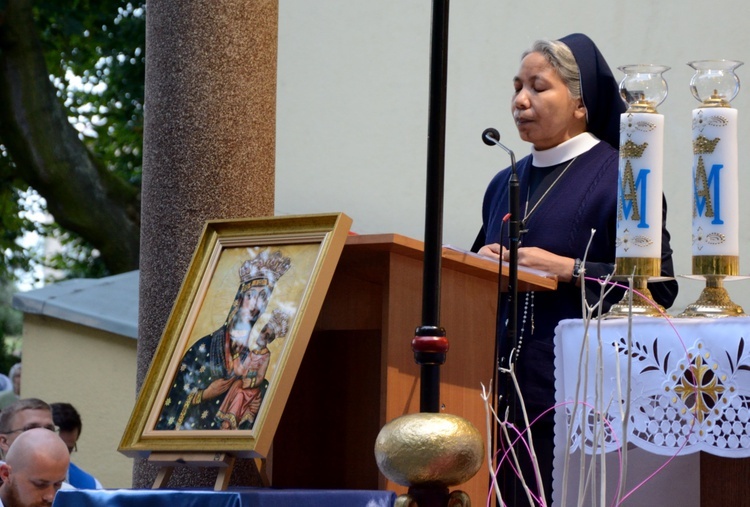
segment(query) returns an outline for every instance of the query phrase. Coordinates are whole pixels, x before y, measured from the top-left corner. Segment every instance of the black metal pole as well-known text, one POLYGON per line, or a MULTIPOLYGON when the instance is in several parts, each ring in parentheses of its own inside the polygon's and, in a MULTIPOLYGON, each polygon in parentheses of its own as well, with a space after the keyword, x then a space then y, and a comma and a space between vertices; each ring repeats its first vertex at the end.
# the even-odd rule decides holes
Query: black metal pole
POLYGON ((440 285, 442 240, 445 146, 445 132, 448 44, 448 22, 449 0, 433 0, 430 63, 427 171, 424 261, 422 303, 422 322, 412 343, 416 361, 421 367, 420 411, 438 413, 440 406, 440 365, 444 364, 448 346, 445 332, 440 326, 440 285))
MULTIPOLYGON (((515 368, 515 360, 517 356, 518 330, 517 324, 518 310, 518 251, 522 233, 522 220, 520 216, 520 185, 515 166, 515 157, 511 152, 512 172, 509 183, 509 205, 510 211, 509 244, 508 313, 505 347, 499 361, 500 366, 510 370, 515 368)), ((503 385, 498 390, 505 398, 505 405, 508 411, 508 421, 517 425, 517 396, 514 385, 509 373, 499 373, 498 378, 503 380, 503 385)), ((502 479, 505 484, 504 491, 506 498, 511 500, 510 505, 518 505, 519 495, 519 484, 514 474, 509 471, 509 463, 505 463, 502 479)), ((521 449, 522 445, 516 445, 517 451, 521 449)), ((498 314, 502 313, 498 307, 498 314)))

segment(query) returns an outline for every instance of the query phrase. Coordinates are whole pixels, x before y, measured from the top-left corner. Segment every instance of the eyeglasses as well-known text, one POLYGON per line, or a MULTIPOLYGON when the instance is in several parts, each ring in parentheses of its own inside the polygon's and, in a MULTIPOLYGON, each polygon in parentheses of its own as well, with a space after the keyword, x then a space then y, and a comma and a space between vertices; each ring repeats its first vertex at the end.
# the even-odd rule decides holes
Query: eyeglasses
POLYGON ((55 425, 44 425, 36 424, 32 423, 20 428, 2 432, 0 432, 2 434, 11 434, 21 432, 25 432, 33 429, 40 428, 44 428, 57 433, 59 432, 59 427, 55 425))

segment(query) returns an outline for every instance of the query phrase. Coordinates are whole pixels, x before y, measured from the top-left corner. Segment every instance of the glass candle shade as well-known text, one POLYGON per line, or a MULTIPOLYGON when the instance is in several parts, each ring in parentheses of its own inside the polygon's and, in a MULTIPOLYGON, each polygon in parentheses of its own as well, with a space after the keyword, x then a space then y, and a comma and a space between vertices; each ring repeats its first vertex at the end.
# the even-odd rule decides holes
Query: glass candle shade
POLYGON ((668 92, 668 87, 663 75, 671 67, 655 64, 632 64, 618 67, 625 75, 619 83, 619 87, 622 98, 628 103, 630 112, 648 112, 655 113, 658 106, 666 99, 668 92))
POLYGON ((688 65, 695 70, 690 82, 691 93, 698 101, 702 103, 702 107, 729 107, 730 102, 734 99, 739 92, 740 86, 739 78, 735 71, 743 62, 732 60, 702 60, 689 62, 688 65))

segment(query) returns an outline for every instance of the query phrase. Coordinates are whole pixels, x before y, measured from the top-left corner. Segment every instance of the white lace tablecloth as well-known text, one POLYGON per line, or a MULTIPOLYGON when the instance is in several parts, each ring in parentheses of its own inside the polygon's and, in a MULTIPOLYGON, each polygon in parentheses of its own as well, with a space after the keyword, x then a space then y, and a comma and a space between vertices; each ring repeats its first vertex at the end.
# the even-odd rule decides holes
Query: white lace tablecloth
POLYGON ((555 353, 557 410, 556 446, 569 442, 571 452, 581 448, 588 453, 600 446, 610 452, 629 442, 649 452, 664 455, 686 454, 703 451, 719 456, 736 458, 750 455, 750 317, 715 319, 673 319, 638 317, 633 319, 630 333, 627 319, 604 320, 591 322, 586 333, 583 320, 564 320, 556 328, 555 353), (568 433, 560 426, 568 422, 568 433))

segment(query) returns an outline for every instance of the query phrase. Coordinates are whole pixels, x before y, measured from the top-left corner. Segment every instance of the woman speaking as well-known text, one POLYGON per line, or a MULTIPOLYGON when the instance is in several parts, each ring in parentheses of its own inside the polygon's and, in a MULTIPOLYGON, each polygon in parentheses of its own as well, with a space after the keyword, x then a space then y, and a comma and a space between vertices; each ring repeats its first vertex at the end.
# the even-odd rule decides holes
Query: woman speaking
MULTIPOLYGON (((585 273, 587 278, 598 278, 613 272, 615 259, 620 114, 627 110, 611 71, 595 44, 585 35, 573 34, 556 41, 540 40, 523 54, 519 71, 513 79, 511 109, 520 137, 531 144, 531 154, 520 160, 517 166, 520 193, 522 234, 517 255, 519 265, 558 275, 558 288, 554 291, 521 293, 517 301, 515 370, 530 421, 537 419, 530 427, 548 504, 551 498, 554 427, 554 357, 553 342, 555 327, 561 319, 582 317, 581 289, 578 283, 582 260, 586 254, 585 273)), ((508 167, 493 178, 485 194, 482 211, 483 225, 472 250, 495 259, 508 260, 508 228, 502 224, 509 211, 509 181, 512 171, 508 167)), ((677 284, 674 280, 649 285, 655 300, 666 308, 672 305, 677 293, 677 284)), ((509 304, 506 296, 499 304, 498 350, 505 350, 509 304)), ((662 275, 672 277, 673 273, 669 235, 664 224, 662 246, 662 275)), ((535 495, 540 495, 528 460, 522 460, 523 479, 535 495)), ((599 299, 600 289, 598 282, 586 282, 586 297, 592 303, 599 299)), ((603 311, 623 296, 620 291, 611 302, 604 302, 603 311)), ((523 429, 519 408, 513 423, 523 429)), ((528 505, 525 493, 520 489, 522 500, 519 505, 528 505)), ((503 499, 513 501, 505 491, 503 499)))

